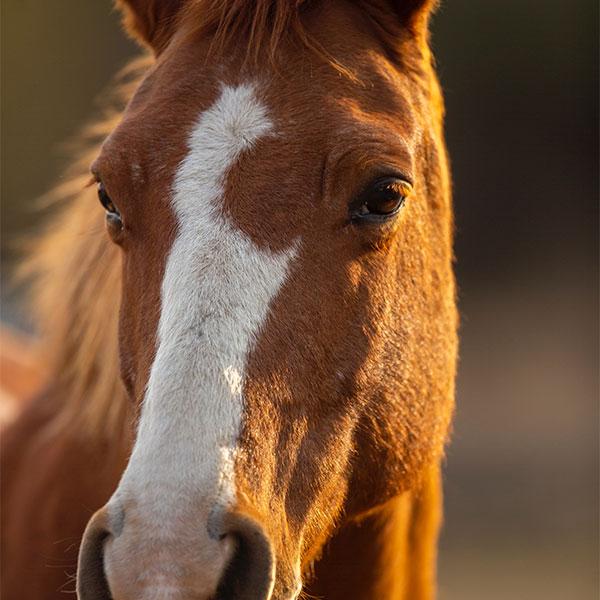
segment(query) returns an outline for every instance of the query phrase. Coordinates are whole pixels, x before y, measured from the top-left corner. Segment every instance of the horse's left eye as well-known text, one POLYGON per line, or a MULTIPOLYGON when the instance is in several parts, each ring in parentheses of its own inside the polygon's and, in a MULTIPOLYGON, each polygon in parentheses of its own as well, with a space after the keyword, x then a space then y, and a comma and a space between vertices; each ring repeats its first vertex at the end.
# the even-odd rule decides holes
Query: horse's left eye
POLYGON ((363 220, 379 222, 384 221, 394 216, 399 212, 411 190, 410 184, 404 180, 394 177, 385 177, 377 180, 368 186, 360 195, 355 205, 352 216, 354 220, 363 220))

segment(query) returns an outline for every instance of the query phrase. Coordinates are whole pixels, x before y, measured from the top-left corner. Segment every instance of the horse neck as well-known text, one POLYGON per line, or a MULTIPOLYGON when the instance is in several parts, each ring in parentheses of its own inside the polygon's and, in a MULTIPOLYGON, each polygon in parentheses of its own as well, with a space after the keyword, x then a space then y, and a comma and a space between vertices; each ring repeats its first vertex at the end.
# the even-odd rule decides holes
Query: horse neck
POLYGON ((357 600, 371 600, 375 598, 385 598, 391 600, 431 600, 435 595, 436 546, 441 518, 441 487, 439 465, 429 471, 419 491, 409 492, 396 498, 377 511, 359 521, 344 525, 328 544, 321 559, 315 567, 315 577, 308 589, 308 597, 324 597, 330 600, 339 600, 350 598, 357 600))

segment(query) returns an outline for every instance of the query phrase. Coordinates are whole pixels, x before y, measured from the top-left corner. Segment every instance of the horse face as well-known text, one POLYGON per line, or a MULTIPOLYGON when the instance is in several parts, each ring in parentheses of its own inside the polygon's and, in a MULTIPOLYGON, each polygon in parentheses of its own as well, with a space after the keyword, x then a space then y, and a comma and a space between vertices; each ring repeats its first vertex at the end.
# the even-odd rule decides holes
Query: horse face
POLYGON ((241 56, 208 63, 209 40, 189 33, 174 36, 141 86, 93 166, 111 237, 123 250, 123 288, 120 332, 122 377, 140 412, 137 436, 129 464, 111 501, 91 520, 82 548, 78 586, 85 597, 141 598, 296 598, 301 589, 302 575, 341 519, 361 515, 414 485, 423 469, 441 453, 451 407, 455 336, 448 185, 436 105, 436 89, 416 38, 405 36, 403 69, 386 58, 385 48, 357 7, 332 2, 308 22, 312 36, 334 57, 354 67, 354 78, 342 74, 332 65, 282 41, 283 74, 269 63, 243 67, 241 56))

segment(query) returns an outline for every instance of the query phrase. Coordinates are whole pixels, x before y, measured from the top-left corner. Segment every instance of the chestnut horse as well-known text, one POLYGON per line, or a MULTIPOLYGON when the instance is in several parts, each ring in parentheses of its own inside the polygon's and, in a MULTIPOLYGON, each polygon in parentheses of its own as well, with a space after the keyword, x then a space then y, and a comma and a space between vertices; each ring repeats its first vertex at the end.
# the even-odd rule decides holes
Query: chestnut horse
POLYGON ((328 599, 430 599, 434 596, 436 545, 441 512, 440 465, 453 409, 457 322, 452 261, 452 219, 449 176, 442 129, 443 106, 428 44, 428 21, 434 2, 423 0, 121 0, 126 28, 154 54, 121 117, 106 121, 111 134, 93 151, 90 186, 73 183, 58 192, 69 199, 32 256, 47 350, 48 386, 3 436, 3 599, 59 599, 76 586, 80 600, 290 600, 302 596, 328 599))

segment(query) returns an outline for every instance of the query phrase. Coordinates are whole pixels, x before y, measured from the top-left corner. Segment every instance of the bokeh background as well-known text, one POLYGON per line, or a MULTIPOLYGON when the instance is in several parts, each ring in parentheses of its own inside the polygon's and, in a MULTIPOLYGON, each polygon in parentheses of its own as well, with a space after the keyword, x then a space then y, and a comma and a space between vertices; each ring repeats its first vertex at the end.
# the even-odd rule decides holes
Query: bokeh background
MULTIPOLYGON (((445 472, 446 518, 440 553, 440 600, 553 600, 598 598, 598 96, 598 3, 594 0, 446 0, 433 21, 433 42, 447 101, 447 135, 454 171, 457 230, 456 248, 462 327, 457 416, 445 472)), ((41 0, 1 0, 2 320, 26 326, 18 292, 5 285, 17 255, 15 243, 36 227, 35 199, 53 184, 70 159, 64 143, 75 136, 82 125, 94 119, 114 73, 139 51, 122 34, 109 1, 41 0)))

